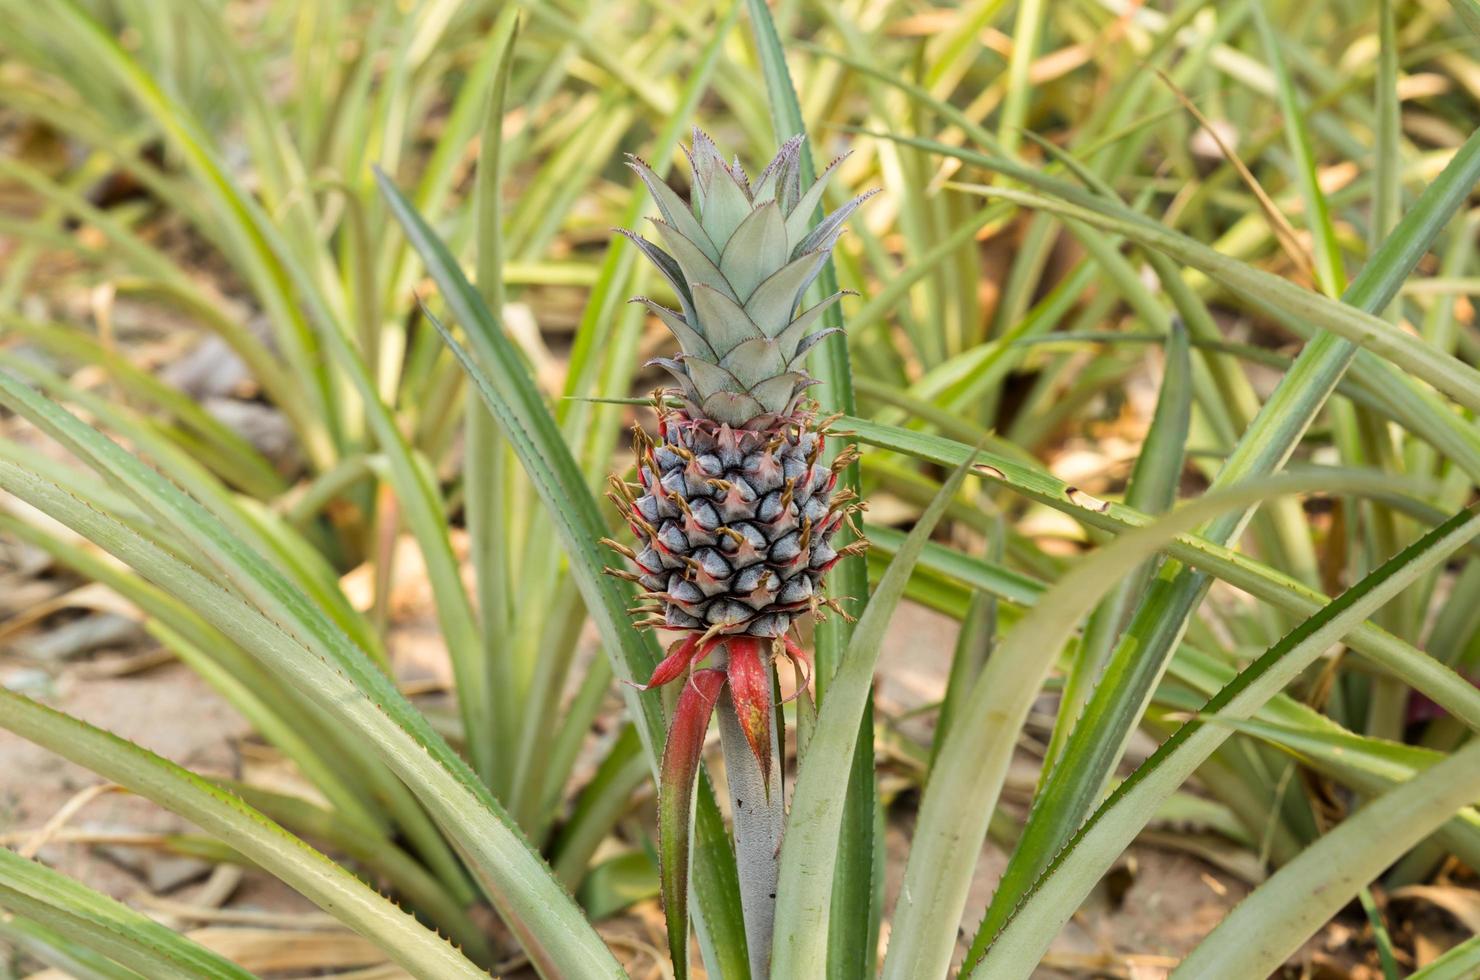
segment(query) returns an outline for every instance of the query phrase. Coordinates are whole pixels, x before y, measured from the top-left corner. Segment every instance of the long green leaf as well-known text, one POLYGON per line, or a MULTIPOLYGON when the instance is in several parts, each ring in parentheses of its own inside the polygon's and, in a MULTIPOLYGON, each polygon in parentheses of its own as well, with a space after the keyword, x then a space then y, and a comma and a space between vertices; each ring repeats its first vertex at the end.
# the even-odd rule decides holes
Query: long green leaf
MULTIPOLYGON (((1355 734, 1311 711, 1312 717, 1302 717, 1299 724, 1262 720, 1204 719, 1233 728, 1237 732, 1259 738, 1283 750, 1306 766, 1366 797, 1376 796, 1409 779, 1445 758, 1442 752, 1355 734)), ((1435 834, 1435 839, 1468 865, 1480 861, 1480 812, 1467 807, 1435 834)), ((1288 705, 1281 707, 1290 714, 1288 705)))
MULTIPOLYGON (((1178 319, 1173 321, 1167 341, 1165 373, 1155 412, 1127 487, 1127 504, 1150 514, 1165 511, 1175 501, 1185 459, 1192 400, 1192 381, 1187 330, 1178 319)), ((1141 593, 1154 569, 1147 564, 1121 582, 1091 616, 1064 686, 1046 758, 1045 774, 1059 754, 1081 710, 1090 688, 1094 685, 1135 597, 1141 593)), ((1013 873, 1012 859, 1003 877, 1013 873)))
POLYGON ((5 848, 0 848, 0 906, 34 919, 151 978, 162 980, 196 980, 202 976, 227 980, 254 980, 254 975, 204 947, 145 916, 37 862, 28 860, 5 848))
MULTIPOLYGON (((1324 329, 1351 343, 1366 348, 1473 410, 1480 410, 1480 372, 1380 318, 1306 290, 1286 280, 1221 254, 1177 233, 1087 209, 1046 196, 1007 188, 959 185, 986 196, 1060 214, 1127 237, 1165 253, 1208 274, 1254 306, 1274 310, 1324 329)), ((1480 140, 1476 140, 1476 155, 1480 158, 1480 140)))
POLYGON ((1304 851, 1241 902, 1179 966, 1172 976, 1182 980, 1213 978, 1232 980, 1273 972, 1386 867, 1451 817, 1458 809, 1480 799, 1480 742, 1472 742, 1421 774, 1391 790, 1351 816, 1304 851))
POLYGON ((175 812, 219 839, 295 889, 379 947, 409 971, 427 976, 476 977, 484 975, 452 946, 333 861, 296 838, 240 800, 190 772, 130 742, 0 688, 0 727, 49 749, 175 812))
MULTIPOLYGON (((1403 410, 1404 425, 1425 430, 1472 477, 1480 480, 1480 438, 1470 424, 1446 406, 1428 401, 1410 376, 1340 336, 1317 332, 1260 414, 1270 422, 1262 424, 1258 437, 1241 439, 1238 472, 1266 460, 1281 460, 1355 358, 1357 371, 1372 375, 1371 388, 1403 410), (1272 424, 1281 435, 1267 431, 1272 424)), ((1480 179, 1480 132, 1474 132, 1376 250, 1342 297, 1346 304, 1368 313, 1385 308, 1480 179)), ((1145 234, 1159 241, 1170 232, 1159 223, 1066 183, 1004 159, 925 140, 883 133, 871 134, 928 150, 1003 174, 1045 192, 1081 218, 1088 213, 1140 226, 1145 234)), ((1329 302, 1307 291, 1297 304, 1329 302)), ((1230 261, 1214 252, 1202 256, 1218 263, 1230 261)), ((1188 239, 1180 243, 1198 251, 1206 248, 1188 239)), ((1299 288, 1280 280, 1284 291, 1299 288)))
MULTIPOLYGON (((218 516, 138 458, 5 373, 0 371, 0 402, 33 422, 132 499, 153 524, 128 523, 130 530, 192 560, 198 573, 229 584, 275 622, 291 625, 294 634, 320 648, 366 690, 389 690, 391 700, 401 706, 402 726, 420 727, 450 762, 457 758, 401 696, 323 604, 312 602, 302 583, 291 578, 224 523, 228 518, 240 529, 242 514, 230 507, 218 516)), ((454 855, 404 786, 381 765, 365 771, 372 786, 447 887, 469 901, 472 893, 454 855)), ((194 490, 212 495, 209 484, 195 484, 194 490)), ((46 472, 26 463, 32 472, 46 472)))
MULTIPOLYGON (((644 680, 656 661, 656 648, 647 634, 634 629, 625 610, 631 599, 630 592, 604 573, 606 556, 599 541, 608 531, 581 473, 518 354, 499 323, 442 242, 387 177, 380 175, 382 193, 441 289, 443 298, 463 327, 471 352, 436 319, 432 320, 477 387, 552 513, 588 608, 609 648, 618 678, 637 684, 644 680)), ((663 726, 661 707, 651 698, 634 698, 633 711, 643 722, 644 741, 661 749, 663 726)))
POLYGON ((1163 548, 1171 539, 1221 514, 1252 505, 1276 494, 1329 488, 1328 480, 1284 476, 1263 479, 1208 495, 1124 536, 1073 567, 1017 624, 986 665, 940 751, 927 786, 898 903, 884 975, 887 980, 945 975, 970 884, 973 863, 960 860, 963 847, 973 854, 984 841, 991 813, 995 810, 1019 730, 1059 653, 1084 617, 1123 576, 1163 548))
POLYGON ((883 643, 884 633, 926 542, 970 470, 967 461, 960 463, 904 541, 865 608, 833 682, 832 695, 821 705, 794 793, 782 845, 773 954, 773 974, 780 977, 822 977, 827 971, 829 916, 832 910, 833 872, 839 853, 839 836, 860 724, 869 703, 873 670, 883 643))
MULTIPOLYGON (((876 792, 874 780, 872 703, 859 721, 852 775, 846 794, 846 832, 837 839, 839 854, 834 867, 834 914, 828 918, 830 933, 826 975, 834 980, 871 972, 876 942, 870 924, 876 917, 871 912, 875 876, 873 830, 876 792)), ((807 132, 780 34, 766 2, 746 0, 761 64, 776 141, 807 132)), ((820 342, 820 351, 811 358, 813 372, 821 383, 818 398, 825 412, 852 413, 856 410, 848 338, 841 333, 820 342)), ((840 615, 818 625, 815 631, 816 692, 819 705, 827 700, 829 686, 851 641, 851 624, 840 615)), ((867 566, 862 556, 850 556, 838 563, 828 577, 827 592, 855 615, 867 591, 867 566)), ((813 297, 830 295, 838 290, 834 261, 828 260, 812 289, 813 297)), ((816 178, 810 143, 802 143, 799 173, 804 187, 816 178)), ((842 471, 840 486, 858 493, 861 473, 856 462, 842 471)), ((836 304, 823 313, 824 327, 843 327, 841 313, 836 304)), ((845 546, 853 537, 850 527, 840 528, 836 547, 845 546)), ((823 214, 820 201, 813 222, 823 214)))
MULTIPOLYGON (((1054 936, 1103 874, 1143 828, 1159 807, 1229 737, 1230 729, 1195 721, 1185 724, 1127 779, 1079 830, 1056 857, 969 973, 978 980, 1029 977, 1054 936)), ((1338 639, 1430 569, 1480 534, 1480 517, 1467 510, 1446 522, 1352 587, 1270 649, 1207 702, 1204 713, 1246 719, 1276 695, 1338 639)))
MULTIPOLYGON (((1097 687, 1029 819, 1038 825, 1026 833, 1033 851, 1021 859, 1026 865, 1000 887, 973 941, 970 957, 977 957, 1018 901, 1031 878, 1090 811, 1169 660, 1188 618, 1211 581, 1205 573, 1167 564, 1154 579, 1107 668, 1106 681, 1097 687)), ((1308 344, 1242 438, 1214 482, 1215 487, 1280 468, 1357 352, 1355 343, 1326 332, 1308 344)), ((1390 235, 1342 299, 1364 311, 1382 308, 1410 267, 1418 258, 1451 213, 1458 193, 1480 173, 1480 136, 1478 132, 1469 157, 1461 152, 1394 233, 1390 235)), ((1137 226, 1151 239, 1162 235, 1161 226, 1117 205, 1071 191, 1085 206, 1116 214, 1115 231, 1137 226)), ((1242 528, 1252 511, 1221 516, 1204 534, 1217 545, 1226 544, 1242 528)), ((1248 268, 1205 248, 1201 254, 1211 262, 1248 268)), ((1282 285, 1315 300, 1321 298, 1282 281, 1282 285)), ((1203 249, 1183 236, 1178 244, 1203 249)), ((1445 411, 1444 420, 1457 421, 1452 412, 1445 411)))
MULTIPOLYGON (((1476 935, 1456 946, 1434 961, 1411 975, 1409 980, 1468 980, 1480 972, 1480 935, 1476 935)), ((1475 11, 1476 33, 1480 35, 1480 10, 1475 11)), ((1475 0, 1460 0, 1474 4, 1475 0)))
MULTIPOLYGON (((1357 653, 1424 693, 1472 730, 1480 731, 1480 691, 1443 664, 1372 624, 1360 624, 1344 638, 1357 653)), ((1276 607, 1302 617, 1310 616, 1328 603, 1328 598, 1282 573, 1198 535, 1180 535, 1165 546, 1169 556, 1200 569, 1276 607)), ((1065 483, 1019 461, 983 452, 977 454, 995 479, 1022 496, 1069 515, 1089 526, 1120 533, 1149 524, 1151 518, 1119 503, 1105 502, 1103 508, 1090 506, 1065 483)), ((860 441, 951 467, 972 456, 972 447, 953 440, 849 417, 837 423, 857 435, 860 441)))
MULTIPOLYGON (((486 406, 492 412, 550 512, 582 596, 604 642, 613 670, 620 679, 640 684, 657 661, 655 645, 647 634, 634 629, 626 611, 631 591, 604 573, 605 559, 600 542, 607 530, 582 474, 517 353, 498 322, 441 241, 388 179, 381 175, 381 187, 391 209, 438 284, 445 301, 461 323, 472 348, 471 352, 433 318, 434 323, 475 384, 486 406)), ((661 758, 665 722, 657 696, 641 697, 630 683, 623 690, 651 761, 661 758)), ((705 795, 701 789, 697 833, 702 834, 714 825, 704 819, 705 795)), ((698 875, 712 874, 701 861, 695 868, 698 875)), ((718 883, 706 887, 724 891, 718 883)), ((696 883, 695 894, 706 892, 696 883)), ((742 969, 732 962, 730 970, 742 969)))
POLYGON ((1268 60, 1273 72, 1282 115, 1282 122, 1301 194, 1306 210, 1306 220, 1315 245, 1315 267, 1321 290, 1330 296, 1339 296, 1347 284, 1341 253, 1326 196, 1319 187, 1319 176, 1307 122, 1307 114, 1281 53, 1281 46, 1261 0, 1252 0, 1250 7, 1268 60))
MULTIPOLYGON (((65 491, 13 465, 0 462, 0 485, 112 552, 169 593, 189 603, 202 616, 277 673, 309 694, 322 708, 371 744, 388 767, 406 782, 456 846, 542 971, 591 970, 596 975, 617 970, 616 962, 545 865, 518 834, 495 799, 393 685, 348 639, 319 620, 301 618, 296 602, 277 606, 295 629, 291 634, 277 618, 268 619, 246 602, 107 515, 87 507, 65 491)), ((285 584, 205 518, 176 489, 155 483, 159 476, 83 424, 0 374, 0 389, 9 405, 20 407, 66 439, 143 482, 141 495, 166 508, 179 508, 180 521, 206 538, 219 538, 225 557, 241 562, 266 596, 281 596, 285 584)))
POLYGON ((57 969, 66 971, 74 980, 146 980, 142 975, 107 958, 72 938, 38 923, 13 914, 7 917, 0 917, 0 938, 17 952, 31 956, 57 969))
MULTIPOLYGON (((491 757, 498 763, 492 778, 506 800, 516 784, 515 759, 521 747, 516 737, 521 710, 515 678, 510 627, 511 586, 510 550, 507 546, 507 477, 504 464, 508 454, 487 411, 476 398, 468 398, 466 407, 464 481, 467 525, 476 577, 484 665, 494 706, 491 757)), ((474 196, 474 209, 477 231, 477 285, 490 308, 504 309, 502 183, 504 160, 503 122, 517 34, 518 7, 509 5, 495 29, 497 67, 484 110, 474 196)))

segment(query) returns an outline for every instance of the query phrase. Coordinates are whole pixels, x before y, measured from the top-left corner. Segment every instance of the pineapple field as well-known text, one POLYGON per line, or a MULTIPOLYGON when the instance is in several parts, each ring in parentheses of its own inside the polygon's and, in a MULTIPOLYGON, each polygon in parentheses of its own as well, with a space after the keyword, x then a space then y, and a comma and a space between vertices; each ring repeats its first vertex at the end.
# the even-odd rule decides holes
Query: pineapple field
POLYGON ((0 0, 0 980, 647 978, 741 980, 1480 979, 1480 128, 1480 3, 1475 0, 1016 0, 673 3, 665 0, 0 0))

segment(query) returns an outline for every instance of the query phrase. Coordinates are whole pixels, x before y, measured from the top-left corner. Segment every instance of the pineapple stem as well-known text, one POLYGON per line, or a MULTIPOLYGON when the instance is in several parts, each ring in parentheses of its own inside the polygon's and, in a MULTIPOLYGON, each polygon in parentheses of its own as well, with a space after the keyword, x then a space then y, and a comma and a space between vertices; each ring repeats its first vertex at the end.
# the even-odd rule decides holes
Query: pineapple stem
MULTIPOLYGON (((770 773, 764 774, 740 722, 727 683, 716 707, 733 819, 736 857, 752 980, 766 980, 769 972, 784 814, 784 796, 780 769, 779 722, 769 726, 772 742, 770 773)), ((771 718, 776 721, 780 708, 772 697, 771 718)))

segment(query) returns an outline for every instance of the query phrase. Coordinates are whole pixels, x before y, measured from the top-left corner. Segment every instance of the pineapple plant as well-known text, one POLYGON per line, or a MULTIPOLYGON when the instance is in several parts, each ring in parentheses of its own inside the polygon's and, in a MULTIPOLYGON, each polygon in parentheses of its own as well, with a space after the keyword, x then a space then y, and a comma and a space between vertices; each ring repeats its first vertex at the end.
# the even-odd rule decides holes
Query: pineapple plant
POLYGON ((623 230, 673 287, 680 310, 638 297, 674 334, 681 351, 653 361, 672 375, 678 387, 656 393, 657 439, 635 426, 636 485, 613 478, 610 496, 636 536, 637 547, 609 541, 631 566, 613 571, 643 588, 640 626, 684 633, 644 686, 653 688, 686 676, 665 748, 660 794, 662 894, 676 972, 684 974, 687 931, 686 885, 692 797, 704 732, 716 707, 725 757, 752 976, 765 977, 773 920, 783 806, 772 677, 778 656, 805 665, 797 622, 828 607, 822 580, 834 563, 866 542, 835 550, 832 537, 861 505, 850 492, 837 490, 838 474, 853 456, 850 448, 824 461, 828 422, 805 396, 815 381, 804 369, 808 352, 839 328, 814 329, 824 311, 846 294, 840 291, 802 310, 802 298, 823 268, 848 218, 870 195, 860 195, 812 225, 835 160, 808 188, 801 188, 801 135, 788 140, 753 181, 737 161, 727 164, 712 140, 696 129, 689 153, 692 175, 688 204, 636 156, 629 162, 655 200, 662 217, 652 219, 663 246, 623 230))

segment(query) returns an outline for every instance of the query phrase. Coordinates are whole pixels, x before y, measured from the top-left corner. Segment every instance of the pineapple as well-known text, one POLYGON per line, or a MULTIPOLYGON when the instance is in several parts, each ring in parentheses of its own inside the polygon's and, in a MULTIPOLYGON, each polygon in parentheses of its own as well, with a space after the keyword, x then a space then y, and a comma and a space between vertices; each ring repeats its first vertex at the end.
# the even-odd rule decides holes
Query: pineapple
POLYGON ((639 296, 679 340, 680 354, 653 361, 674 376, 684 407, 670 411, 659 402, 659 443, 638 434, 638 488, 615 483, 616 499, 640 543, 628 556, 660 619, 649 624, 708 636, 783 637, 797 616, 819 610, 824 573, 842 556, 828 543, 854 506, 851 499, 835 491, 838 471, 849 459, 822 464, 825 425, 803 398, 814 381, 802 366, 810 349, 838 328, 811 331, 823 312, 845 294, 838 292, 799 313, 801 297, 825 265, 847 218, 869 195, 862 195, 825 217, 814 230, 809 224, 837 160, 804 192, 799 179, 801 136, 789 139, 752 184, 737 161, 728 166, 709 137, 695 130, 692 151, 692 207, 686 205, 644 162, 634 156, 630 164, 652 192, 663 218, 653 221, 667 251, 635 234, 625 232, 668 280, 682 305, 678 312, 639 296))
POLYGON ((790 139, 752 183, 737 162, 727 165, 710 139, 696 129, 690 154, 692 205, 685 204, 640 158, 630 162, 657 202, 662 218, 653 220, 665 249, 625 231, 670 283, 682 309, 675 311, 640 297, 678 339, 680 353, 654 361, 672 374, 679 387, 657 395, 658 441, 635 428, 638 485, 613 478, 610 496, 639 540, 637 549, 609 541, 634 567, 613 572, 643 586, 647 618, 640 625, 684 632, 643 688, 688 678, 676 702, 659 777, 659 842, 662 895, 675 977, 684 980, 687 967, 687 873, 695 781, 710 713, 719 712, 751 973, 758 980, 768 976, 784 815, 772 675, 778 654, 799 664, 807 659, 791 629, 799 617, 821 611, 825 572, 864 541, 837 550, 829 542, 860 504, 837 487, 838 473, 854 457, 850 449, 823 463, 827 423, 804 398, 813 381, 803 367, 808 351, 838 329, 813 330, 823 312, 844 294, 838 292, 801 311, 802 296, 822 270, 848 216, 870 195, 859 196, 809 227, 836 161, 806 190, 800 187, 802 137, 790 139), (681 397, 682 408, 667 407, 671 394, 681 397), (713 666, 695 667, 713 654, 713 666))

